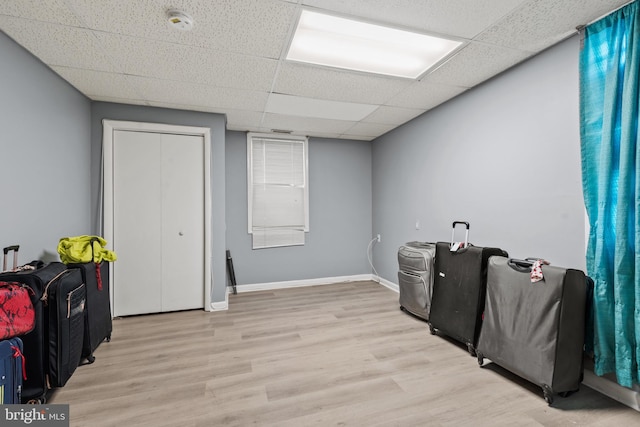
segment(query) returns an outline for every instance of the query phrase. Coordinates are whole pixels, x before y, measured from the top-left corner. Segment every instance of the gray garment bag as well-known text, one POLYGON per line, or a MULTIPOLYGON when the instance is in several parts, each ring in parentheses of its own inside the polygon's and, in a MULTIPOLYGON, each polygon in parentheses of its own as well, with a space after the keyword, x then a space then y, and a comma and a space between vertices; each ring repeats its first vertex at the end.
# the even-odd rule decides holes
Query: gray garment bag
POLYGON ((578 390, 583 378, 583 351, 585 339, 586 307, 588 283, 583 271, 547 265, 542 266, 543 279, 537 282, 531 281, 531 269, 536 259, 518 260, 497 256, 489 258, 484 316, 477 346, 478 363, 482 366, 484 357, 525 379, 542 387, 545 399, 551 406, 554 392, 564 396, 578 390))

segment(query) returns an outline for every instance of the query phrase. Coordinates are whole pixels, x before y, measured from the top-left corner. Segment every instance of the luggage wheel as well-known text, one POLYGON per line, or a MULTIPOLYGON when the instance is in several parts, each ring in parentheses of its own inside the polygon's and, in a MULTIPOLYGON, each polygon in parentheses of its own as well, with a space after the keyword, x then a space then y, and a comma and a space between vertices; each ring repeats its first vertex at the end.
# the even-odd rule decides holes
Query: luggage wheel
POLYGON ((400 306, 400 310, 404 312, 407 310, 402 306, 400 306))
POLYGON ((552 391, 551 390, 547 385, 543 385, 542 388, 543 388, 544 398, 545 400, 548 404, 550 406, 552 405, 554 400, 552 391))
POLYGON ((468 343, 467 346, 467 348, 469 352, 472 357, 476 357, 477 355, 475 349, 473 345, 468 343))
POLYGON ((429 325, 430 334, 432 335, 436 335, 436 330, 431 323, 427 324, 429 325))
POLYGON ((87 355, 87 359, 86 357, 88 363, 91 364, 95 362, 95 356, 91 355, 89 355, 88 357, 87 355))
POLYGON ((46 397, 42 397, 42 398, 35 399, 31 399, 26 402, 26 404, 36 405, 45 404, 46 404, 46 397))
POLYGON ((484 362, 484 358, 482 354, 478 352, 476 352, 477 360, 480 367, 482 367, 484 362))
POLYGON ((110 335, 105 338, 106 342, 110 342, 111 340, 111 335, 110 335))

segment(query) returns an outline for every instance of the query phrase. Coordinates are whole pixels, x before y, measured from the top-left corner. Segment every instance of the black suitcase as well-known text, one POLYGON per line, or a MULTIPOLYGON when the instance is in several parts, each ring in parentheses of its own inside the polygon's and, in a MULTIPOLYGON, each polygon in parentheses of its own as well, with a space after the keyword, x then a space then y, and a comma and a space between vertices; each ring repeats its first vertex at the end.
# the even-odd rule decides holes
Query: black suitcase
POLYGON ((31 266, 36 269, 24 269, 20 271, 12 271, 0 273, 0 281, 13 281, 25 284, 33 290, 32 301, 35 312, 35 326, 34 330, 20 337, 23 341, 26 371, 26 378, 23 383, 22 396, 23 403, 29 402, 38 403, 45 403, 48 390, 47 380, 48 366, 48 339, 47 326, 44 314, 44 306, 41 300, 46 285, 59 274, 66 270, 66 266, 59 262, 54 262, 44 265, 39 262, 33 262, 31 266))
POLYGON ((398 275, 399 297, 400 309, 428 322, 431 302, 433 283, 433 265, 435 254, 435 243, 413 241, 399 247, 397 256, 399 268, 398 275))
POLYGON ((42 297, 44 307, 46 323, 48 328, 48 379, 51 387, 63 387, 79 365, 81 360, 84 336, 86 294, 86 287, 82 279, 82 275, 79 269, 66 269, 47 284, 42 297))
POLYGON ((429 321, 429 327, 432 334, 440 332, 466 345, 470 354, 476 356, 475 348, 480 329, 485 300, 487 261, 492 255, 509 256, 504 250, 497 248, 477 247, 468 243, 469 223, 457 221, 453 223, 452 242, 437 242, 434 269, 435 274, 429 321), (466 225, 465 243, 454 243, 454 236, 456 225, 466 225))
POLYGON ((482 366, 484 357, 542 388, 545 399, 551 406, 555 392, 562 396, 577 390, 583 378, 583 353, 587 315, 587 299, 594 283, 582 271, 543 264, 541 269, 543 278, 533 283, 531 277, 532 260, 517 260, 493 256, 489 261, 484 319, 477 345, 478 363, 482 366))
POLYGON ((68 264, 69 268, 79 269, 86 287, 85 327, 82 357, 92 364, 95 359, 93 353, 104 340, 110 341, 112 330, 112 316, 110 308, 109 273, 109 262, 103 261, 100 263, 84 263, 68 264))

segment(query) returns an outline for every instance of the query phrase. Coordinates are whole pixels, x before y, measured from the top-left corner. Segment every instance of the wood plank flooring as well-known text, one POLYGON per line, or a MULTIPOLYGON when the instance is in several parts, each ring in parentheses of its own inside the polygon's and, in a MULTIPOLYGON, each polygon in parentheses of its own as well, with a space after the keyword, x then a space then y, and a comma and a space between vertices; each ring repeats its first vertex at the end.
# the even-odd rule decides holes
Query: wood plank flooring
POLYGON ((397 294, 371 281, 230 295, 229 311, 213 313, 190 311, 114 319, 113 339, 97 348, 95 364, 80 366, 64 388, 55 391, 49 402, 70 404, 71 426, 195 426, 454 426, 463 424, 477 426, 640 426, 640 414, 582 385, 579 392, 567 398, 557 397, 552 408, 546 405, 540 389, 488 361, 482 369, 466 349, 443 337, 430 335, 427 324, 399 311, 397 294))

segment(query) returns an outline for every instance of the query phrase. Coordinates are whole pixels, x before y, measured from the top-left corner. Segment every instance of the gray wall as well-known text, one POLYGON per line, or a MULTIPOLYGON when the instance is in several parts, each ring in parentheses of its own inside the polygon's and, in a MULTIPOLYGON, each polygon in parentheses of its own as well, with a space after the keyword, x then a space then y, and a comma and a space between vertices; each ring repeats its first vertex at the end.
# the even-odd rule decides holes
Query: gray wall
POLYGON ((60 237, 91 233, 90 196, 90 101, 0 31, 0 98, 0 171, 2 175, 2 207, 0 211, 0 246, 20 244, 20 263, 39 258, 58 260, 56 249, 60 237))
POLYGON ((366 252, 371 236, 371 148, 370 142, 313 138, 309 142, 310 231, 306 235, 306 245, 289 247, 251 250, 251 237, 247 231, 247 207, 246 134, 241 132, 227 132, 226 144, 227 240, 227 245, 232 254, 236 276, 239 285, 367 274, 371 272, 366 252))
POLYGON ((98 102, 94 102, 91 106, 91 131, 93 176, 92 201, 92 218, 97 218, 100 207, 99 202, 100 198, 99 187, 102 139, 102 120, 107 119, 158 123, 189 126, 206 127, 211 129, 211 142, 212 146, 211 165, 212 217, 212 264, 214 287, 212 294, 212 302, 225 301, 226 283, 225 222, 225 117, 218 114, 204 113, 140 106, 98 102))
POLYGON ((106 103, 92 103, 7 37, 0 32, 0 50, 3 56, 0 78, 3 100, 0 104, 1 146, 0 167, 5 178, 5 209, 0 209, 0 245, 22 244, 22 261, 53 254, 59 237, 98 232, 97 223, 102 118, 211 127, 212 133, 213 249, 214 301, 223 301, 226 281, 224 249, 232 250, 239 283, 246 284, 369 273, 366 249, 372 234, 382 233, 382 242, 374 246, 374 265, 382 277, 396 283, 396 247, 408 240, 448 240, 452 219, 468 220, 472 223, 471 240, 474 244, 501 246, 517 257, 542 256, 557 265, 584 267, 584 216, 580 179, 578 116, 578 38, 571 39, 370 143, 312 138, 310 148, 311 229, 305 246, 252 251, 246 228, 246 147, 244 133, 228 132, 225 144, 224 119, 221 115, 106 103), (421 222, 421 230, 415 230, 416 219, 421 222))
POLYGON ((554 265, 585 269, 584 207, 581 188, 578 71, 579 39, 574 37, 379 138, 373 142, 373 233, 382 233, 382 242, 374 247, 374 266, 384 279, 397 283, 397 267, 396 252, 399 245, 409 240, 448 241, 451 236, 452 220, 465 220, 471 223, 470 241, 477 246, 499 246, 515 257, 544 257, 554 265), (418 219, 422 227, 418 231, 414 225, 418 219))

